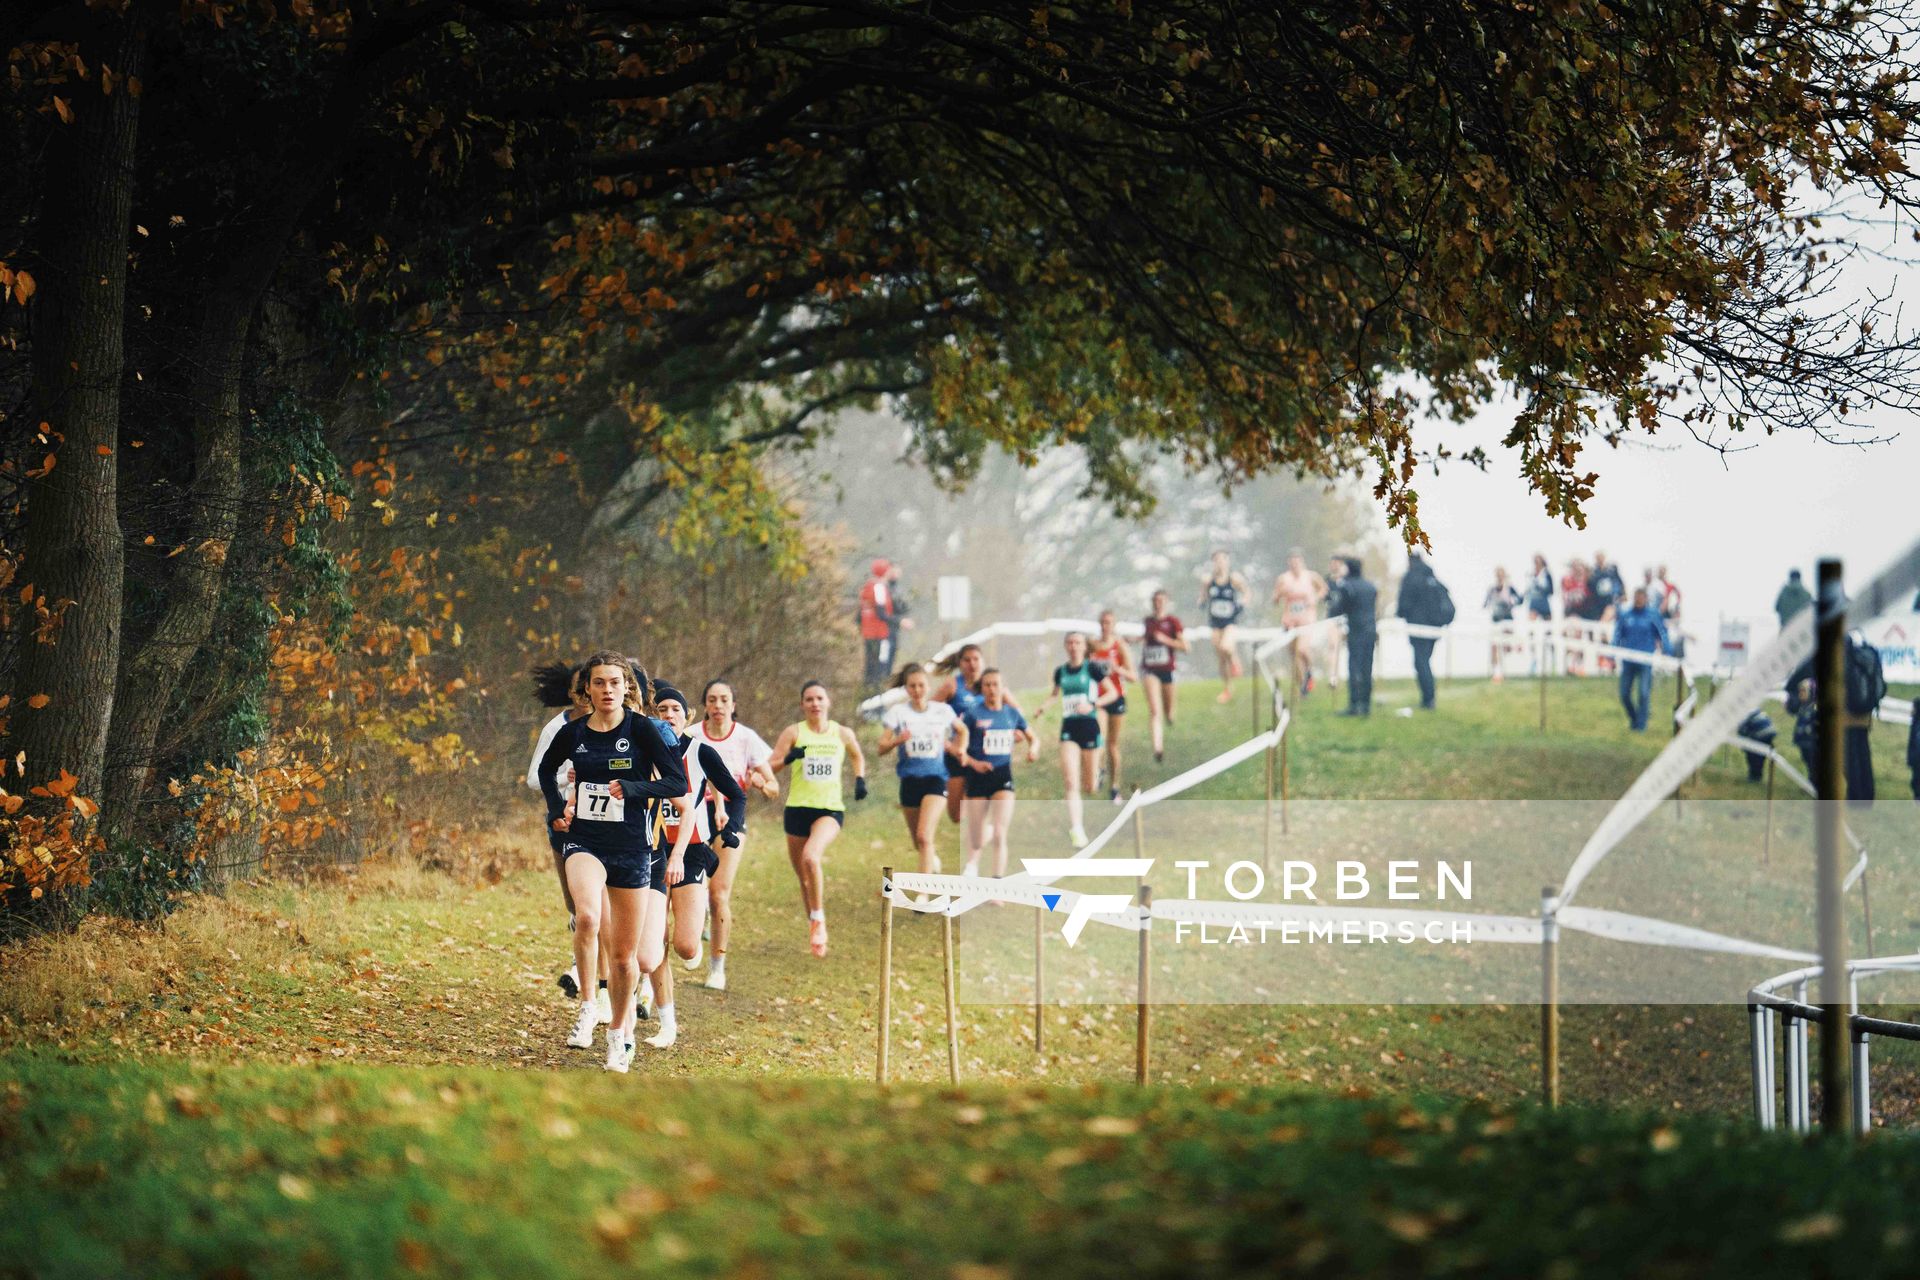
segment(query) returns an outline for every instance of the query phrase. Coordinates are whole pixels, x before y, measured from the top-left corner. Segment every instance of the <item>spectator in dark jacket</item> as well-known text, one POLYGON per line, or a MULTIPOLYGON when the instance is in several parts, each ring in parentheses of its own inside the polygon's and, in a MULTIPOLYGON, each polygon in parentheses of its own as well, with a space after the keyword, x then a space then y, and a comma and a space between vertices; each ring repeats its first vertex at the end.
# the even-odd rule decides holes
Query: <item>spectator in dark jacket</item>
MULTIPOLYGON (((1620 612, 1615 620, 1612 642, 1614 647, 1652 654, 1669 652, 1670 644, 1664 620, 1650 604, 1645 588, 1635 588, 1630 607, 1620 612)), ((1628 715, 1631 732, 1645 732, 1649 720, 1653 666, 1647 662, 1625 661, 1620 666, 1619 685, 1620 700, 1628 715)))
POLYGON ((1913 705, 1907 748, 1907 761, 1911 774, 1910 785, 1915 800, 1920 803, 1920 698, 1916 698, 1913 705))
POLYGON ((1373 659, 1377 635, 1378 592, 1374 584, 1364 578, 1361 562, 1357 557, 1341 556, 1335 558, 1343 569, 1328 600, 1328 616, 1346 619, 1349 674, 1349 707, 1340 714, 1348 716, 1366 716, 1370 714, 1373 659))
MULTIPOLYGON (((1843 724, 1843 772, 1847 802, 1870 807, 1875 797, 1870 731, 1872 715, 1886 695, 1887 687, 1880 652, 1856 629, 1845 637, 1843 724)), ((1819 741, 1813 713, 1817 702, 1816 658, 1810 657, 1789 677, 1787 709, 1799 714, 1795 737, 1812 778, 1817 770, 1819 741)))
POLYGON ((1781 627, 1785 627, 1791 618, 1812 603, 1812 596, 1803 583, 1800 570, 1794 569, 1789 572, 1787 581, 1778 594, 1773 607, 1781 627))
MULTIPOLYGON (((1443 627, 1452 622, 1453 610, 1450 596, 1422 555, 1414 553, 1400 586, 1395 615, 1415 627, 1443 627)), ((1437 638, 1413 634, 1410 639, 1422 710, 1435 709, 1436 686, 1430 661, 1437 638)))
MULTIPOLYGON (((1777 737, 1777 731, 1771 718, 1765 711, 1755 710, 1742 721, 1736 732, 1740 738, 1763 745, 1770 750, 1777 737)), ((1769 755, 1743 747, 1749 770, 1748 781, 1757 783, 1763 780, 1764 771, 1769 755)))

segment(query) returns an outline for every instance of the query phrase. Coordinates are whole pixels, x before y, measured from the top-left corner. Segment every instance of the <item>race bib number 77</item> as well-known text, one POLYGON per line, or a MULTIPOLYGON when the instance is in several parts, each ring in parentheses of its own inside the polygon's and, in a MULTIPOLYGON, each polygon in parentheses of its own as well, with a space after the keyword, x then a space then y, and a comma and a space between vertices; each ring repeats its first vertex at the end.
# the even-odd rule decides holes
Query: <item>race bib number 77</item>
POLYGON ((616 823, 624 822, 624 799, 613 797, 610 783, 582 782, 577 787, 575 814, 576 819, 616 823))

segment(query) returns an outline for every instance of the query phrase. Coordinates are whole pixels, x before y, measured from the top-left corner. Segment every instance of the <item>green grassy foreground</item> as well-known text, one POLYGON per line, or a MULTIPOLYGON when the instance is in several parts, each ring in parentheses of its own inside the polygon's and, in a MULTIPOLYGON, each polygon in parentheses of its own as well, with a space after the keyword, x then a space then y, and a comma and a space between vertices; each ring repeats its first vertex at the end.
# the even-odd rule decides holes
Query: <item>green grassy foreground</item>
MULTIPOLYGON (((922 1263, 958 1277, 1187 1267, 1379 1274, 1640 1274, 1715 1259, 1750 1270, 1838 1270, 1843 1240, 1864 1275, 1894 1267, 1912 1182, 1883 1144, 1857 1161, 1747 1134, 1746 1024, 1739 1005, 1568 1008, 1563 1038, 1567 1116, 1537 1115, 1534 1007, 1168 1006, 1154 1010, 1154 1089, 1132 1090, 1132 1006, 1050 1006, 1044 1054, 1035 1054, 1029 1006, 962 1005, 962 1093, 947 1090, 936 924, 903 918, 896 931, 892 1094, 872 1091, 878 868, 913 865, 887 773, 828 857, 832 954, 812 960, 772 809, 754 813, 727 993, 681 983, 681 1044, 643 1053, 625 1080, 598 1072, 599 1053, 563 1047, 570 1011, 551 983, 568 945, 530 798, 506 792, 502 820, 524 824, 519 870, 466 876, 379 865, 303 885, 269 881, 189 904, 158 932, 93 920, 77 935, 0 950, 0 1188, 12 1211, 0 1233, 0 1275, 152 1273, 569 1274, 612 1264, 680 1264, 689 1274, 892 1273, 922 1263)), ((1611 799, 1668 739, 1628 734, 1606 683, 1550 682, 1550 732, 1537 731, 1537 687, 1443 684, 1439 713, 1397 717, 1412 689, 1384 684, 1370 722, 1337 719, 1338 700, 1318 694, 1299 707, 1289 757, 1294 798, 1502 796, 1611 799)), ((1246 694, 1226 708, 1189 683, 1164 765, 1146 752, 1144 715, 1130 725, 1129 785, 1150 785, 1248 735, 1246 694)), ((1020 840, 1063 853, 1058 772, 1050 753, 1021 774, 1020 840)), ((1875 889, 1878 949, 1912 949, 1919 925, 1894 855, 1875 889)), ((1889 1044, 1875 1063, 1876 1108, 1889 1124, 1911 1116, 1920 1056, 1889 1044)), ((1751 798, 1739 761, 1723 751, 1687 795, 1751 798)), ((1258 760, 1200 788, 1211 801, 1256 801, 1264 780, 1258 760)), ((1905 795, 1893 732, 1876 729, 1883 796, 1905 795)), ((969 924, 961 962, 983 956, 969 924)))
POLYGON ((1920 1167, 1889 1143, 1859 1153, 1733 1132, 1720 1125, 1575 1111, 1555 1116, 1238 1089, 902 1088, 884 1095, 848 1082, 670 1084, 542 1073, 404 1068, 193 1067, 180 1061, 84 1069, 33 1054, 14 1058, 0 1102, 0 1185, 10 1210, 0 1225, 0 1274, 57 1277, 169 1274, 271 1276, 418 1274, 476 1276, 643 1274, 989 1277, 1234 1274, 1486 1276, 1909 1274, 1912 1196, 1920 1192, 1920 1167))

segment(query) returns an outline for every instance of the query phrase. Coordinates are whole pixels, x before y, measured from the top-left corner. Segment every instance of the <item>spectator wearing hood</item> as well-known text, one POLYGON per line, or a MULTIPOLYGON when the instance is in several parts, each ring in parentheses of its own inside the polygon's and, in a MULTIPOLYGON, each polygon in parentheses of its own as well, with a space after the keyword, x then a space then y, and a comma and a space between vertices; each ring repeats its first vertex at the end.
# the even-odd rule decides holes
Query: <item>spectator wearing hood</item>
POLYGON ((1347 716, 1365 716, 1370 715, 1373 660, 1377 636, 1378 593, 1376 586, 1365 578, 1360 560, 1355 556, 1334 557, 1341 570, 1336 589, 1328 597, 1328 616, 1345 618, 1347 631, 1346 638, 1349 673, 1349 707, 1340 714, 1347 716))
POLYGON ((897 612, 889 577, 893 567, 886 558, 875 558, 870 567, 870 576, 859 592, 859 622, 865 657, 864 682, 870 688, 882 687, 889 679, 893 663, 892 640, 894 636, 897 612))
POLYGON ((1812 603, 1812 596, 1804 584, 1800 570, 1794 569, 1789 571, 1788 578, 1776 597, 1773 607, 1780 626, 1784 629, 1789 620, 1812 603))
MULTIPOLYGON (((1415 552, 1400 586, 1395 615, 1414 627, 1445 627, 1453 621, 1455 610, 1450 594, 1422 555, 1415 552)), ((1419 689, 1421 709, 1435 709, 1436 687, 1431 662, 1436 637, 1416 635, 1410 637, 1414 667, 1419 689)))

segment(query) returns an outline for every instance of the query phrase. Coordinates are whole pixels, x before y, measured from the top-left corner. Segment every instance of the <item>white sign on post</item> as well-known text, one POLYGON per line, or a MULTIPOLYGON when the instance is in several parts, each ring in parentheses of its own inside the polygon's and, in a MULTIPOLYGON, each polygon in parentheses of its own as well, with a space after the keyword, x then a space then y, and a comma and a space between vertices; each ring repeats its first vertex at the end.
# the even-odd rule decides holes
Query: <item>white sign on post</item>
POLYGON ((1737 670, 1746 666, 1750 651, 1750 624, 1745 621, 1723 619, 1720 624, 1717 666, 1731 670, 1737 670))
POLYGON ((970 597, 970 579, 965 576, 942 576, 937 579, 937 602, 938 616, 941 621, 967 621, 971 618, 970 597))

